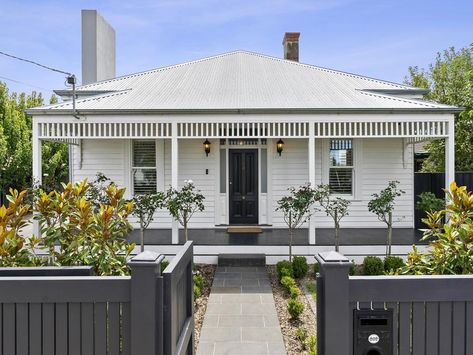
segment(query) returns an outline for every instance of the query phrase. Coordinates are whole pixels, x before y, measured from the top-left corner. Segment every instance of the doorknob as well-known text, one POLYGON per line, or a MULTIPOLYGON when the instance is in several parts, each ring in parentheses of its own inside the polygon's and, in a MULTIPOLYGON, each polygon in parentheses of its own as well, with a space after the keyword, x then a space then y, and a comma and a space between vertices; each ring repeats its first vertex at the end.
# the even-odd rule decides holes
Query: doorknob
POLYGON ((245 200, 246 198, 246 196, 242 196, 242 200, 245 200))

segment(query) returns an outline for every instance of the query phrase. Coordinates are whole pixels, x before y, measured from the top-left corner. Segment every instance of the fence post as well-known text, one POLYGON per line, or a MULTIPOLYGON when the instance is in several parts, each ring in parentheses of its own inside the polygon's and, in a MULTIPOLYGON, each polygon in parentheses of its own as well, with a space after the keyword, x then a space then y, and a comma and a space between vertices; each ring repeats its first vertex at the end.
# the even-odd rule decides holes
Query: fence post
POLYGON ((350 340, 352 336, 350 333, 350 323, 352 320, 349 307, 349 269, 352 264, 345 256, 336 252, 333 251, 320 253, 315 256, 320 265, 320 273, 317 277, 317 286, 318 314, 317 325, 318 353, 326 355, 344 354, 348 354, 352 353, 350 346, 350 340))
POLYGON ((161 274, 160 263, 165 257, 149 251, 146 251, 134 257, 128 264, 131 270, 131 354, 150 355, 159 355, 163 354, 163 280, 161 274))

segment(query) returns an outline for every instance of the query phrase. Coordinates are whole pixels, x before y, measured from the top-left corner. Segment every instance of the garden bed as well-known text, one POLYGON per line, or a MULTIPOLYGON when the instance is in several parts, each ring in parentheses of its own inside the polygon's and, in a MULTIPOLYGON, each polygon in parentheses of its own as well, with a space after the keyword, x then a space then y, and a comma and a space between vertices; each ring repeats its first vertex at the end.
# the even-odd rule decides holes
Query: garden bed
MULTIPOLYGON (((279 321, 286 349, 286 355, 307 355, 308 351, 303 345, 297 334, 299 329, 305 329, 307 332, 307 337, 316 335, 316 318, 309 301, 304 293, 299 297, 299 301, 304 304, 304 310, 299 320, 292 320, 287 309, 287 303, 291 296, 287 292, 281 285, 278 280, 275 266, 267 266, 267 269, 271 284, 279 321)), ((315 280, 315 277, 311 269, 305 279, 315 280)), ((303 282, 298 282, 300 288, 302 286, 303 282)))
POLYGON ((204 279, 204 285, 201 296, 194 302, 195 308, 194 307, 195 336, 195 348, 197 348, 199 342, 200 334, 203 323, 204 317, 206 310, 212 284, 214 276, 216 269, 216 265, 200 264, 195 264, 195 268, 200 272, 204 279))

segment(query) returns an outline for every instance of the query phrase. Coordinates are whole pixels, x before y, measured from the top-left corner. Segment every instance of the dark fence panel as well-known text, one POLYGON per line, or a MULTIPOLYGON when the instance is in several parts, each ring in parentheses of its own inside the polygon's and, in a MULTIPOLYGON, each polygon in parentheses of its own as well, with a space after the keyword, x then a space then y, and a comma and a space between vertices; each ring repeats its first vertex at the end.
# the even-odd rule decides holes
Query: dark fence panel
POLYGON ((354 325, 354 315, 357 310, 385 310, 392 311, 392 354, 397 355, 435 354, 442 355, 469 355, 473 353, 473 275, 431 276, 396 276, 348 277, 348 271, 351 264, 343 255, 333 252, 320 254, 316 257, 322 267, 317 277, 318 294, 318 349, 320 354, 358 354, 354 349, 359 343, 359 338, 355 338, 353 327, 337 326, 345 324, 354 325))
MULTIPOLYGON (((424 192, 432 192, 439 198, 444 198, 445 195, 443 191, 445 187, 445 173, 426 173, 416 172, 414 176, 414 203, 417 203, 420 194, 424 192)), ((473 172, 456 172, 455 176, 455 180, 458 186, 466 186, 471 191, 473 191, 473 172)), ((425 217, 425 213, 416 209, 415 212, 415 228, 425 228, 425 226, 421 220, 425 217)))
POLYGON ((91 268, 80 268, 74 271, 70 268, 65 268, 61 271, 57 268, 46 268, 41 271, 28 268, 17 269, 14 273, 10 268, 3 271, 3 275, 15 274, 15 276, 0 276, 0 354, 33 355, 55 354, 60 355, 127 355, 131 354, 150 355, 193 354, 194 344, 192 264, 193 254, 192 242, 187 242, 163 274, 159 266, 164 257, 152 252, 141 253, 130 261, 131 277, 63 276, 68 273, 74 275, 91 272, 91 268), (53 273, 49 276, 23 276, 27 274, 42 274, 53 273), (163 338, 163 330, 169 338, 163 338), (173 351, 164 351, 165 346, 173 351), (166 294, 166 306, 163 302, 166 294))

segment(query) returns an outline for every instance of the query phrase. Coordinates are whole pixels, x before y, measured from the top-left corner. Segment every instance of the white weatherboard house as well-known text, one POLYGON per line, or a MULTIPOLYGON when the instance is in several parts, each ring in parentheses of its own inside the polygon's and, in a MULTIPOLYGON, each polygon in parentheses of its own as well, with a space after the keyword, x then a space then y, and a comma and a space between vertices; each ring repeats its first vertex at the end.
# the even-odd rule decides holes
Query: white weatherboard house
MULTIPOLYGON (((244 51, 236 51, 176 65, 78 86, 75 112, 71 100, 59 104, 36 108, 29 111, 33 116, 33 160, 34 176, 41 177, 41 141, 57 140, 69 143, 72 149, 71 177, 75 181, 92 177, 99 171, 121 186, 126 187, 129 195, 181 186, 185 180, 191 179, 205 196, 205 212, 195 214, 190 224, 191 229, 224 229, 230 225, 257 225, 263 228, 286 228, 281 213, 275 211, 278 199, 287 193, 287 187, 309 183, 313 185, 330 184, 334 192, 351 200, 350 215, 342 220, 342 228, 379 228, 385 226, 366 208, 371 195, 386 187, 389 180, 398 180, 405 194, 398 199, 395 210, 396 227, 414 228, 413 180, 414 176, 412 144, 417 141, 434 138, 446 139, 446 184, 454 179, 454 115, 456 108, 422 100, 422 90, 408 86, 297 62, 299 34, 289 33, 284 37, 285 59, 244 51), (210 152, 205 153, 204 142, 210 143, 210 152)), ((307 245, 316 244, 316 228, 331 228, 334 224, 323 212, 317 212, 307 225, 307 245)), ((165 212, 160 211, 150 228, 172 229, 172 243, 178 243, 178 227, 165 212)), ((71 93, 61 92, 64 97, 71 93)))

